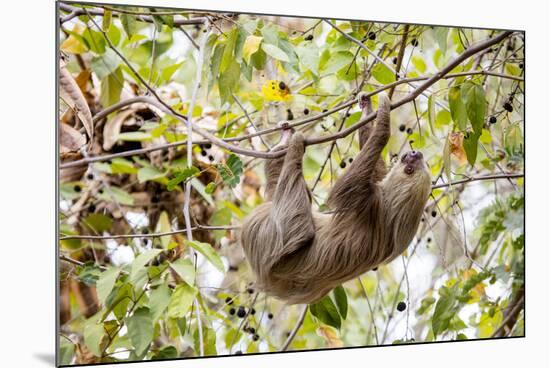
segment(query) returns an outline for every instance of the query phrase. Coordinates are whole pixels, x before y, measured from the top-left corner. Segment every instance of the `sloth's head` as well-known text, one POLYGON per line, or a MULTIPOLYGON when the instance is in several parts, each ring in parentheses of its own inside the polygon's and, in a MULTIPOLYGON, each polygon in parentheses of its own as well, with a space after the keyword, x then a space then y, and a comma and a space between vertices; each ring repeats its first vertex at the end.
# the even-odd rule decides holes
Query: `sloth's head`
POLYGON ((398 165, 402 170, 405 174, 410 176, 414 174, 418 171, 427 171, 427 167, 424 161, 422 152, 413 150, 402 155, 399 161, 398 165))
POLYGON ((388 174, 384 179, 382 184, 385 189, 386 195, 389 195, 395 204, 407 202, 418 203, 423 206, 429 195, 431 188, 431 183, 430 174, 421 152, 412 150, 406 153, 401 156, 388 174))

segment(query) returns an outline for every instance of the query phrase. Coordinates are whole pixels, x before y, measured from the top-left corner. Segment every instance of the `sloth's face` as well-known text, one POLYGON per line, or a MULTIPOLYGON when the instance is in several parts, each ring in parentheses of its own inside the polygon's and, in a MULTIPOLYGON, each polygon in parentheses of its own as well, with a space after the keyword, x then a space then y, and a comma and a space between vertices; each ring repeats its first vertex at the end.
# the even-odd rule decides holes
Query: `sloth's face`
POLYGON ((427 168, 424 162, 423 158, 423 154, 419 151, 414 151, 414 150, 406 153, 402 155, 400 162, 403 167, 403 172, 408 175, 413 175, 417 171, 422 170, 426 170, 427 168))

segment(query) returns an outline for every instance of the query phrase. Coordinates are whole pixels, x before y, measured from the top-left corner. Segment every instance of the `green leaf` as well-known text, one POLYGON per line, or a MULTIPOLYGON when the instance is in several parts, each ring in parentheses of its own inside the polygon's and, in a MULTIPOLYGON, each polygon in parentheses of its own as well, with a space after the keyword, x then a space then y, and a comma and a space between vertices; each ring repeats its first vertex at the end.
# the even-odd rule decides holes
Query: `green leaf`
POLYGON ((329 296, 325 296, 324 298, 319 301, 315 303, 310 305, 310 312, 322 322, 326 324, 334 327, 339 329, 341 325, 341 318, 339 313, 331 298, 329 296))
MULTIPOLYGON (((171 230, 171 226, 169 217, 167 212, 163 210, 160 214, 158 221, 156 225, 155 231, 160 232, 164 232, 162 233, 168 232, 171 230)), ((167 249, 171 239, 171 235, 167 235, 165 236, 161 236, 160 238, 161 244, 164 249, 167 249)))
POLYGON ((305 71, 308 69, 312 72, 317 75, 319 71, 320 56, 319 49, 314 43, 307 43, 306 45, 302 45, 298 46, 295 50, 298 56, 301 63, 307 68, 305 71))
POLYGON ((173 346, 169 345, 162 348, 156 353, 152 356, 151 360, 156 360, 175 359, 179 357, 179 355, 177 349, 173 346))
POLYGON ((337 308, 344 321, 347 318, 348 304, 347 295, 345 289, 340 285, 339 285, 333 291, 337 308))
POLYGON ((121 63, 121 60, 115 52, 111 49, 107 49, 104 54, 100 56, 96 56, 92 58, 91 63, 91 69, 97 76, 101 80, 108 76, 116 71, 121 63))
POLYGON ((107 201, 113 201, 113 196, 115 201, 121 204, 126 205, 134 205, 134 198, 128 193, 122 189, 113 186, 108 189, 104 189, 102 193, 98 193, 97 198, 107 201))
POLYGON ((352 53, 348 51, 341 51, 334 53, 330 54, 330 57, 327 62, 323 69, 323 72, 329 74, 334 73, 351 63, 354 57, 352 53))
POLYGON ((105 305, 105 301, 111 292, 116 282, 118 276, 120 272, 120 269, 116 267, 109 267, 106 271, 102 272, 99 278, 96 283, 96 287, 98 299, 101 305, 105 305))
POLYGON ((63 338, 62 338, 60 342, 59 355, 59 364, 62 365, 70 365, 75 354, 75 345, 72 343, 63 338))
POLYGON ((160 285, 155 289, 151 292, 149 301, 151 311, 151 315, 153 323, 157 321, 164 312, 168 306, 170 302, 171 296, 171 290, 166 283, 160 285))
POLYGON ((112 218, 106 215, 98 213, 93 213, 83 218, 82 222, 85 226, 93 232, 100 234, 111 229, 113 221, 112 218))
POLYGON ((475 164, 477 156, 478 142, 481 135, 480 133, 471 132, 467 132, 464 137, 463 146, 467 156, 468 161, 472 166, 475 164))
POLYGON ((441 51, 442 55, 446 55, 445 54, 447 50, 447 38, 449 30, 449 27, 435 27, 434 30, 434 35, 437 42, 441 51))
POLYGON ((278 47, 272 44, 262 43, 261 47, 264 52, 271 57, 284 62, 288 62, 290 61, 288 55, 282 50, 278 47))
POLYGON ((212 194, 215 190, 216 186, 215 182, 210 182, 205 188, 205 192, 208 194, 212 194))
POLYGON ((221 164, 217 166, 219 172, 222 177, 223 181, 229 185, 233 188, 237 186, 240 181, 240 176, 243 172, 243 166, 242 162, 237 155, 231 153, 225 163, 226 164, 221 164))
POLYGON ((431 94, 428 99, 428 121, 430 129, 431 134, 434 135, 435 114, 435 102, 433 94, 431 94))
POLYGON ((468 117, 466 107, 463 102, 462 99, 460 87, 456 86, 450 88, 448 94, 449 106, 452 118, 455 124, 461 131, 465 131, 467 127, 467 121, 468 117))
MULTIPOLYGON (((216 333, 214 330, 203 324, 202 327, 202 332, 204 352, 204 356, 213 356, 217 355, 216 346, 216 333)), ((194 348, 196 352, 200 352, 200 345, 199 332, 197 328, 194 333, 194 348)))
POLYGON ((207 258, 209 262, 217 268, 220 272, 225 272, 225 267, 221 258, 213 248, 210 244, 202 242, 197 241, 193 241, 187 240, 185 243, 200 253, 207 258))
POLYGON ((481 85, 468 81, 462 85, 461 91, 462 95, 462 98, 465 102, 468 117, 475 133, 481 134, 482 129, 485 121, 487 106, 484 89, 481 85))
POLYGON ((389 84, 395 81, 396 79, 394 72, 389 69, 386 65, 379 63, 378 63, 373 67, 372 72, 372 74, 375 79, 379 82, 383 84, 389 84))
POLYGON ((237 91, 240 79, 240 65, 236 61, 232 59, 226 71, 221 73, 218 81, 220 96, 222 103, 232 100, 232 94, 237 91))
POLYGON ((84 342, 87 348, 96 356, 101 356, 102 351, 100 345, 105 333, 104 328, 102 323, 97 323, 98 318, 94 317, 87 321, 86 322, 83 334, 84 338, 84 342))
POLYGON ((235 62, 234 53, 235 46, 238 33, 238 28, 234 27, 231 31, 227 33, 227 39, 223 54, 221 59, 220 68, 220 73, 223 74, 228 68, 231 62, 235 62))
POLYGON ((130 281, 136 289, 141 289, 145 284, 147 280, 147 271, 146 264, 158 255, 162 250, 158 249, 151 249, 137 256, 132 263, 130 274, 130 281))
POLYGON ((147 132, 139 131, 135 131, 133 132, 129 132, 119 133, 117 137, 118 140, 127 141, 133 141, 137 142, 151 140, 152 138, 151 134, 147 132))
POLYGON ((247 64, 250 60, 251 55, 255 53, 260 47, 260 45, 263 39, 263 37, 256 36, 252 35, 248 35, 246 39, 243 48, 243 56, 247 64))
POLYGON ((134 15, 126 14, 122 13, 124 14, 120 14, 120 19, 123 27, 128 37, 129 38, 130 38, 139 31, 139 24, 134 15))
POLYGON ((122 72, 120 68, 117 68, 116 70, 105 77, 101 79, 100 86, 100 102, 104 109, 120 101, 120 96, 123 86, 123 81, 124 81, 122 72))
POLYGON ((170 264, 170 266, 187 284, 192 285, 195 283, 195 268, 193 264, 189 259, 180 258, 170 264))
POLYGON ((137 173, 138 169, 134 167, 133 163, 123 158, 114 158, 110 166, 110 173, 115 174, 133 174, 137 173))
MULTIPOLYGON (((441 295, 436 305, 432 319, 432 329, 435 337, 436 336, 446 330, 449 326, 450 321, 456 313, 456 306, 457 302, 455 296, 451 294, 444 294, 446 295, 441 295)), ((449 290, 444 287, 441 288, 449 290)))
POLYGON ((137 173, 137 175, 139 183, 141 183, 152 180, 159 179, 166 176, 166 172, 163 172, 152 166, 145 166, 147 167, 140 168, 137 173))
POLYGON ((200 171, 197 167, 193 166, 192 167, 186 168, 176 173, 174 177, 168 181, 167 188, 170 191, 174 190, 181 182, 185 181, 190 178, 197 176, 200 172, 200 171))
POLYGON ((132 316, 126 319, 126 323, 130 340, 135 350, 136 355, 140 355, 146 351, 153 339, 154 335, 153 320, 149 308, 145 307, 141 307, 136 309, 132 316))
POLYGON ((184 317, 189 310, 193 303, 195 297, 197 293, 197 289, 187 284, 179 284, 173 292, 168 307, 167 314, 169 318, 180 318, 184 317))

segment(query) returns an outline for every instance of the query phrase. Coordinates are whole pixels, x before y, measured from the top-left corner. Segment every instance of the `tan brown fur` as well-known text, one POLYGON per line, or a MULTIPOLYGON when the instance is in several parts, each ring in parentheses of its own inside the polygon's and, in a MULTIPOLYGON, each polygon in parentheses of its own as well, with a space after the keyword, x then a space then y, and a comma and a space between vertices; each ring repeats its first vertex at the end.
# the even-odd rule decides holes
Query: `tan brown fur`
MULTIPOLYGON (((302 158, 305 150, 303 134, 297 133, 290 138, 287 154, 283 158, 267 161, 266 166, 267 186, 265 203, 259 206, 245 219, 240 236, 244 251, 257 280, 258 286, 267 293, 291 303, 311 303, 317 301, 338 285, 395 258, 405 250, 415 235, 426 202, 430 192, 430 178, 420 153, 408 153, 388 174, 380 154, 390 138, 390 103, 386 96, 381 96, 375 127, 361 128, 359 132, 361 151, 344 174, 334 185, 327 202, 334 213, 325 215, 312 210, 310 194, 302 174, 302 158), (408 165, 412 172, 406 173, 404 168, 408 165)), ((370 103, 363 104, 365 114, 370 111, 370 103)), ((287 137, 282 142, 275 150, 286 146, 287 137)))

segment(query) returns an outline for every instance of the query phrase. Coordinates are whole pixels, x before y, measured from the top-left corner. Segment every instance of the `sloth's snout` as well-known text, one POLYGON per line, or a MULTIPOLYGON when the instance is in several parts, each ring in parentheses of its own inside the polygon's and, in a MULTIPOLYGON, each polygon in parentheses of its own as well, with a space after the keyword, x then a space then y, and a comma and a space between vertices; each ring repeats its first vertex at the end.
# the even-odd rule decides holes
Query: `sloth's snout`
POLYGON ((422 152, 413 150, 404 154, 401 161, 408 164, 423 160, 423 156, 422 152))

